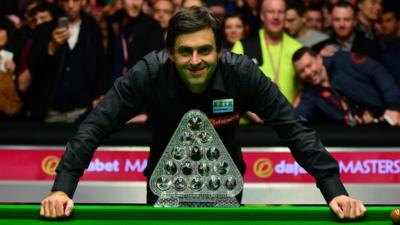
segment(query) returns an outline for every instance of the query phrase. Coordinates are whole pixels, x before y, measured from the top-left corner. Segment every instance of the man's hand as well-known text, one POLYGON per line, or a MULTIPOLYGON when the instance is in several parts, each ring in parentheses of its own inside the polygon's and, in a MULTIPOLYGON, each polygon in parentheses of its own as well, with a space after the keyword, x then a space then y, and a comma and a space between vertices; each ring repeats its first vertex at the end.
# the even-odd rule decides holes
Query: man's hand
POLYGON ((329 206, 334 213, 341 219, 356 219, 362 217, 366 211, 365 207, 361 201, 344 195, 340 195, 332 199, 330 203, 329 202, 329 206))
POLYGON ((334 55, 338 50, 335 46, 331 45, 328 45, 326 46, 322 49, 320 50, 319 55, 323 57, 329 57, 334 55))
POLYGON ((386 121, 392 126, 400 126, 400 113, 399 111, 391 110, 385 110, 384 114, 383 116, 386 121))
POLYGON ((68 28, 64 27, 58 27, 54 29, 52 33, 52 37, 51 40, 48 45, 48 52, 51 56, 52 55, 55 53, 59 46, 60 46, 66 42, 70 35, 68 28))
POLYGON ((69 198, 67 194, 61 191, 57 191, 53 192, 41 202, 41 204, 40 215, 47 218, 53 218, 68 217, 71 213, 73 209, 74 204, 72 200, 72 199, 69 198))

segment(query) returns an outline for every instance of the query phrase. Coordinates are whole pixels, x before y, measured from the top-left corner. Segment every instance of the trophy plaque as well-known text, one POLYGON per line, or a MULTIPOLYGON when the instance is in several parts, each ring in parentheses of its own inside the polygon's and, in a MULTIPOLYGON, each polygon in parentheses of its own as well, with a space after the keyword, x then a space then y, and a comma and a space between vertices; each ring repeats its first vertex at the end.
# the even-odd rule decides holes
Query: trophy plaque
POLYGON ((241 192, 243 188, 243 179, 239 171, 215 130, 204 113, 198 110, 189 110, 183 117, 165 150, 150 178, 150 188, 159 198, 154 206, 157 207, 239 207, 240 205, 235 196, 241 192))

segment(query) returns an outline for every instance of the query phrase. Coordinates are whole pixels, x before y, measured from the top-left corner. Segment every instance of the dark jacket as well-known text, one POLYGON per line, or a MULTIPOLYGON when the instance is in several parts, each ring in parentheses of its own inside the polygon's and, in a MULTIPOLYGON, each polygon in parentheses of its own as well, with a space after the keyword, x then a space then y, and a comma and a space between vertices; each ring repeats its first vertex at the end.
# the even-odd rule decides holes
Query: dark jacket
MULTIPOLYGON (((351 51, 354 52, 370 57, 380 62, 382 61, 382 52, 379 41, 378 41, 374 39, 368 39, 361 33, 356 31, 355 34, 354 41, 353 39, 351 51)), ((319 52, 326 46, 331 45, 337 46, 339 50, 341 45, 338 40, 334 34, 332 34, 329 39, 323 41, 314 45, 312 47, 314 51, 319 52)))
MULTIPOLYGON (((396 110, 400 110, 400 90, 393 77, 381 64, 368 57, 354 53, 339 51, 333 57, 324 57, 324 64, 328 73, 331 85, 333 90, 361 107, 361 109, 366 109, 372 111, 375 115, 380 115, 387 109, 396 110)), ((311 86, 307 85, 304 90, 300 104, 296 110, 309 121, 314 121, 318 116, 323 116, 331 121, 344 121, 345 112, 323 96, 327 90, 318 86, 311 86)))
MULTIPOLYGON (((59 82, 63 66, 64 55, 68 47, 66 43, 58 48, 54 55, 47 54, 48 44, 51 39, 52 32, 57 25, 54 21, 51 23, 46 23, 38 27, 34 35, 32 46, 32 54, 29 66, 33 79, 32 89, 33 93, 33 105, 31 110, 33 119, 43 119, 52 102, 56 88, 59 82)), ((86 75, 90 85, 88 88, 92 99, 94 99, 102 95, 107 91, 110 84, 107 84, 107 71, 105 53, 100 30, 93 19, 83 14, 82 17, 82 22, 78 39, 78 43, 82 44, 84 57, 82 63, 86 75)))
POLYGON ((141 57, 154 50, 161 50, 164 46, 163 32, 159 23, 149 16, 141 12, 137 18, 131 18, 124 26, 125 13, 122 9, 116 13, 116 14, 109 18, 108 22, 110 30, 109 42, 108 46, 109 46, 107 57, 111 65, 113 76, 115 78, 121 76, 123 71, 115 68, 119 68, 118 63, 123 63, 123 67, 129 68, 138 62, 141 57), (122 33, 127 46, 128 60, 124 62, 122 48, 122 33))
POLYGON ((244 174, 245 167, 241 151, 235 140, 235 132, 241 115, 249 110, 258 114, 265 122, 273 127, 290 149, 297 162, 316 178, 318 186, 328 203, 335 196, 347 193, 339 178, 339 168, 337 163, 322 145, 312 129, 305 126, 304 121, 295 111, 273 82, 269 78, 265 77, 255 64, 247 57, 225 52, 221 56, 208 88, 201 94, 194 94, 190 92, 183 82, 178 73, 174 63, 170 61, 166 51, 157 53, 152 52, 139 61, 126 75, 117 80, 98 107, 93 110, 81 125, 77 134, 68 142, 66 151, 57 169, 57 174, 53 190, 61 190, 72 196, 76 188, 79 178, 88 166, 95 150, 104 139, 124 125, 126 121, 136 115, 146 106, 153 124, 151 149, 145 175, 150 176, 181 119, 186 112, 192 109, 199 109, 207 115, 213 123, 218 134, 240 171, 244 174), (214 102, 223 99, 232 102, 232 108, 223 112, 216 110, 214 102))
POLYGON ((394 76, 398 85, 400 86, 400 65, 399 61, 400 57, 400 39, 394 39, 389 46, 389 48, 384 51, 383 56, 383 61, 385 65, 388 69, 394 76))

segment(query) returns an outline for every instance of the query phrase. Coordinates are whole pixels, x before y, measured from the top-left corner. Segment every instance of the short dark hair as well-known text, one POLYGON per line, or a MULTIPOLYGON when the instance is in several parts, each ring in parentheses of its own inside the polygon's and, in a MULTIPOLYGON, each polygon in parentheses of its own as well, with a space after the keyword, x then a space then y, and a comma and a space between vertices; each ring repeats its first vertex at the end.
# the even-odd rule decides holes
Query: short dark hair
POLYGON ((297 61, 303 57, 304 55, 308 53, 309 54, 313 57, 317 57, 318 56, 317 54, 312 48, 308 47, 303 47, 299 49, 293 54, 292 59, 292 61, 293 63, 297 61))
POLYGON ((306 9, 305 5, 303 1, 295 0, 287 0, 286 3, 286 11, 291 10, 295 10, 297 14, 301 17, 304 15, 306 9))
POLYGON ((221 51, 222 45, 222 31, 220 23, 207 8, 203 7, 192 7, 187 9, 183 9, 175 14, 170 20, 168 29, 167 33, 166 44, 168 49, 172 52, 174 48, 176 38, 180 35, 185 34, 192 33, 201 30, 205 28, 211 28, 214 33, 217 51, 221 51))
POLYGON ((355 18, 357 14, 358 10, 357 9, 352 3, 345 1, 341 0, 343 1, 340 1, 333 5, 331 9, 331 15, 333 11, 336 8, 351 8, 353 11, 353 18, 355 18))
POLYGON ((390 2, 384 2, 383 7, 382 14, 387 13, 393 13, 396 19, 396 20, 400 20, 400 2, 394 2, 388 1, 390 2))
POLYGON ((50 14, 53 18, 55 17, 54 12, 55 14, 55 10, 54 6, 48 3, 44 2, 37 4, 32 10, 31 9, 30 15, 36 15, 37 13, 44 12, 49 12, 50 14))

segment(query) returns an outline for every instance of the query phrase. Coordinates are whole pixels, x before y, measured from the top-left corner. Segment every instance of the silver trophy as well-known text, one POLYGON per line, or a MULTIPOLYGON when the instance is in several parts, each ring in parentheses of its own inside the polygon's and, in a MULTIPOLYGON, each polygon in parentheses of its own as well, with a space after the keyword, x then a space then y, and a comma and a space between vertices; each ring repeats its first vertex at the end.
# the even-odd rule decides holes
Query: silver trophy
POLYGON ((241 192, 243 188, 243 179, 239 171, 219 137, 204 113, 198 110, 191 110, 184 115, 150 178, 150 188, 159 198, 154 206, 157 207, 239 207, 240 205, 235 196, 241 192))

